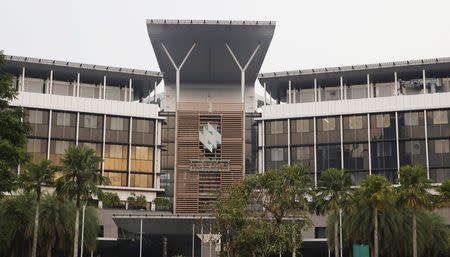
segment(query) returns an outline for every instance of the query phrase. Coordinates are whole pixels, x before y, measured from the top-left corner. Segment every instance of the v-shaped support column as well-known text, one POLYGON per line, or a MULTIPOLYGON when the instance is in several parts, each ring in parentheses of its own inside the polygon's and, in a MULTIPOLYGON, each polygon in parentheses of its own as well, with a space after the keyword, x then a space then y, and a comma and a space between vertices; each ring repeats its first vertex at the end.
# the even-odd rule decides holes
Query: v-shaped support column
POLYGON ((247 68, 253 59, 259 49, 261 45, 259 42, 257 46, 254 50, 252 54, 246 63, 244 67, 242 67, 238 60, 236 56, 228 44, 229 43, 225 43, 225 45, 241 72, 241 102, 244 103, 245 99, 245 72, 247 68))
POLYGON ((180 81, 180 71, 183 66, 196 45, 195 41, 187 53, 184 57, 180 65, 178 67, 177 65, 173 59, 171 55, 165 46, 161 41, 161 45, 164 51, 171 62, 173 66, 176 71, 176 100, 177 104, 179 101, 180 81))

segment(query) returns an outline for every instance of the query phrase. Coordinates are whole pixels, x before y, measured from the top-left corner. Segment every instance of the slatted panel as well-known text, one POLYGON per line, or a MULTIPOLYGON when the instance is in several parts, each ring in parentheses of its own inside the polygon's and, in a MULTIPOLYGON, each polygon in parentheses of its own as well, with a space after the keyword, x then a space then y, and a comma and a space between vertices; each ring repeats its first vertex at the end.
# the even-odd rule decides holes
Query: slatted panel
POLYGON ((176 194, 176 213, 211 213, 217 201, 216 196, 222 192, 226 192, 234 184, 242 180, 244 175, 244 150, 243 146, 244 138, 244 111, 242 104, 226 103, 188 103, 184 102, 177 105, 177 161, 176 165, 177 169, 176 174, 177 179, 176 194), (215 120, 220 119, 220 132, 222 136, 222 144, 217 158, 230 161, 229 167, 229 171, 208 171, 190 172, 189 160, 202 158, 203 154, 201 145, 199 141, 200 120, 209 120, 207 119, 215 120))

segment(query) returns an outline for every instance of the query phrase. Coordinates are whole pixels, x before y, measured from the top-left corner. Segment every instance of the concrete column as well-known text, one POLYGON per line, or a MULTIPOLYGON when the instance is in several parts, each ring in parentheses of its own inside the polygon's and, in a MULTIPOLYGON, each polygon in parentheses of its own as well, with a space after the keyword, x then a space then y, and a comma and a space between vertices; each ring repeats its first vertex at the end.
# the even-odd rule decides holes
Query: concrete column
POLYGON ((267 93, 266 82, 263 83, 264 91, 264 106, 267 105, 267 93))
POLYGON ((344 116, 340 115, 340 137, 341 145, 340 143, 341 151, 341 169, 344 169, 344 155, 343 138, 343 117, 344 116))
POLYGON ((369 170, 369 175, 373 174, 372 173, 371 155, 371 140, 370 123, 370 116, 371 115, 367 114, 367 118, 368 132, 368 148, 369 170))
POLYGON ((315 77, 314 80, 314 101, 317 102, 318 100, 317 84, 317 80, 315 77))
POLYGON ((23 92, 25 91, 25 74, 26 70, 25 67, 22 67, 22 71, 21 80, 20 86, 18 91, 23 92))
POLYGON ((344 77, 340 76, 340 95, 341 93, 340 98, 342 100, 344 100, 344 91, 343 78, 344 77))
POLYGON ((106 99, 106 89, 107 91, 106 84, 106 76, 104 76, 103 81, 103 99, 106 99))
POLYGON ((398 112, 395 112, 396 126, 396 148, 397 166, 397 176, 399 179, 400 161, 399 144, 399 133, 398 116, 398 112))
POLYGON ((425 94, 427 93, 426 82, 426 73, 425 68, 423 71, 422 69, 423 83, 423 93, 425 94))
POLYGON ((225 43, 225 45, 228 50, 230 54, 233 58, 236 64, 240 70, 241 72, 241 102, 244 103, 245 101, 245 72, 251 62, 261 46, 262 45, 258 43, 257 47, 254 50, 252 54, 248 60, 244 67, 242 67, 236 56, 228 44, 229 43, 225 43))
POLYGON ((429 155, 428 138, 427 117, 427 110, 424 110, 424 122, 425 138, 425 142, 426 160, 427 177, 428 179, 430 178, 429 165, 429 155))
POLYGON ((131 102, 132 102, 132 80, 130 77, 129 82, 128 97, 128 101, 131 102))
POLYGON ((399 91, 398 83, 397 72, 394 72, 394 83, 395 89, 394 94, 395 96, 399 95, 398 91, 399 91))
POLYGON ((314 183, 316 189, 317 187, 317 183, 318 179, 317 174, 317 134, 316 121, 316 117, 314 117, 313 120, 314 124, 313 129, 314 127, 314 183))
POLYGON ((371 98, 371 93, 370 80, 370 76, 371 75, 367 74, 367 91, 368 97, 366 98, 371 98))
POLYGON ((291 95, 292 91, 291 86, 291 80, 289 80, 288 89, 288 103, 291 104, 292 102, 291 95))
POLYGON ((142 241, 143 237, 142 239, 143 235, 143 220, 141 217, 140 222, 140 235, 139 250, 139 257, 142 257, 142 241))
POLYGON ((290 121, 292 120, 288 119, 287 120, 287 127, 288 143, 288 165, 291 165, 291 130, 290 121))
POLYGON ((49 113, 49 118, 48 137, 47 154, 47 160, 49 159, 50 155, 50 150, 51 136, 52 126, 51 128, 52 124, 52 110, 50 110, 49 113))
POLYGON ((76 96, 79 97, 80 95, 80 73, 77 73, 77 80, 76 89, 77 87, 76 92, 76 96))
POLYGON ((106 114, 104 114, 103 117, 103 127, 102 150, 102 155, 101 172, 102 176, 104 176, 104 169, 105 151, 106 131, 106 114))
POLYGON ((262 173, 265 173, 265 149, 266 151, 265 146, 265 122, 263 119, 262 124, 262 173))
POLYGON ((50 94, 53 94, 53 70, 51 70, 50 73, 50 90, 49 88, 50 94))
POLYGON ((176 71, 176 100, 177 104, 179 102, 180 82, 180 71, 194 48, 195 48, 196 44, 195 41, 185 56, 183 60, 179 66, 177 66, 171 55, 163 43, 161 41, 161 45, 166 54, 173 66, 173 67, 176 71))
POLYGON ((156 96, 156 93, 157 81, 155 81, 154 84, 154 103, 156 103, 156 98, 157 100, 156 96))
MULTIPOLYGON (((129 142, 128 147, 129 145, 128 152, 128 179, 127 183, 128 187, 131 187, 131 165, 132 159, 131 161, 131 156, 132 150, 131 152, 132 142, 132 129, 133 117, 130 117, 129 128, 129 142)), ((156 150, 155 148, 154 150, 156 150)))
POLYGON ((195 223, 193 223, 192 226, 192 257, 195 257, 195 223))
POLYGON ((79 143, 79 130, 80 116, 80 112, 77 112, 76 128, 76 143, 77 147, 79 143))

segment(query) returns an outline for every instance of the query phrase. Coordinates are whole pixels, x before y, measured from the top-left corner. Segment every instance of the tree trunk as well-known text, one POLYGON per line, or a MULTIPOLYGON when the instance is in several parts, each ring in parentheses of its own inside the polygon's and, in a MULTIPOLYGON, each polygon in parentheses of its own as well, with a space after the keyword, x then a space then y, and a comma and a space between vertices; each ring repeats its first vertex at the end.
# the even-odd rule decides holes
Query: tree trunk
POLYGON ((373 213, 374 231, 374 257, 378 257, 379 244, 378 235, 378 221, 377 212, 377 208, 374 208, 373 213))
POLYGON ((33 239, 32 248, 31 257, 36 257, 37 253, 37 243, 38 237, 39 219, 39 211, 40 203, 41 202, 37 201, 36 208, 34 226, 33 239))
POLYGON ((418 256, 417 249, 417 227, 416 218, 416 214, 417 213, 413 212, 413 257, 417 257, 418 256))
POLYGON ((79 226, 79 208, 77 205, 76 212, 75 226, 74 243, 74 248, 73 257, 78 257, 78 250, 79 226))
POLYGON ((339 241, 338 236, 339 234, 338 229, 339 231, 338 222, 338 218, 336 215, 335 221, 334 228, 335 226, 334 233, 334 245, 335 253, 335 257, 339 257, 339 241))
POLYGON ((47 257, 52 257, 52 247, 48 246, 47 249, 47 257))
POLYGON ((292 256, 292 257, 296 257, 296 250, 297 250, 295 237, 295 233, 293 233, 292 239, 293 243, 292 256))

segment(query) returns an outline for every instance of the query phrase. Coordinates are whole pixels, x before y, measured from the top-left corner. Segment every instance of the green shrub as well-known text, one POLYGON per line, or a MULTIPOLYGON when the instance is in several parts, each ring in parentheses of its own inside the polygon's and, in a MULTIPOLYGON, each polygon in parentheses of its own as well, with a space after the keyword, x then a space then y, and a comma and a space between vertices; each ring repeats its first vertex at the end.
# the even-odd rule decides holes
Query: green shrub
POLYGON ((146 209, 147 203, 147 201, 144 195, 136 195, 135 193, 131 193, 131 195, 127 198, 128 204, 128 208, 131 209, 146 209))
POLYGON ((117 193, 105 192, 104 192, 101 197, 101 199, 105 208, 116 208, 121 206, 120 199, 117 193))
POLYGON ((169 210, 170 208, 170 202, 169 198, 165 197, 156 197, 154 201, 155 206, 157 210, 169 210))

